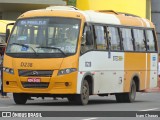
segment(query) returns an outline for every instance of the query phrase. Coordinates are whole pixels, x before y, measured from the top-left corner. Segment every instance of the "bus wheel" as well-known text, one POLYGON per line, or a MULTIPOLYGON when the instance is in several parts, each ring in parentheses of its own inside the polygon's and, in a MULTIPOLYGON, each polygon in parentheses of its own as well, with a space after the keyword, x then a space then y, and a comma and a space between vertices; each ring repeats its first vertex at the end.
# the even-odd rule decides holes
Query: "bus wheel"
POLYGON ((134 81, 132 81, 130 91, 127 95, 126 100, 126 102, 134 102, 135 101, 136 93, 136 85, 134 81))
POLYGON ((25 104, 27 102, 28 96, 24 94, 20 93, 13 93, 13 98, 15 103, 18 104, 25 104))
POLYGON ((134 102, 135 101, 136 93, 136 85, 134 81, 132 81, 131 85, 130 92, 126 93, 121 93, 115 94, 117 102, 121 103, 122 102, 134 102))
POLYGON ((89 96, 89 85, 87 81, 88 80, 84 80, 81 88, 81 94, 76 95, 76 102, 81 105, 85 105, 88 104, 89 96))

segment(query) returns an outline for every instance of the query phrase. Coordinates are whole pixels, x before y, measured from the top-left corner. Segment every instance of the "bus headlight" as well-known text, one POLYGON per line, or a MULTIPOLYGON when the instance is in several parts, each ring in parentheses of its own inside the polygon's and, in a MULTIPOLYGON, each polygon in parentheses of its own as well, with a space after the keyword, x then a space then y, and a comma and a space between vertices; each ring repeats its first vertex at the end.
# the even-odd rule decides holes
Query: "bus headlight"
POLYGON ((9 73, 10 74, 14 74, 14 70, 11 68, 9 68, 3 67, 3 71, 9 73))
POLYGON ((58 75, 62 75, 71 73, 77 71, 77 69, 75 68, 69 68, 65 69, 59 70, 58 75))

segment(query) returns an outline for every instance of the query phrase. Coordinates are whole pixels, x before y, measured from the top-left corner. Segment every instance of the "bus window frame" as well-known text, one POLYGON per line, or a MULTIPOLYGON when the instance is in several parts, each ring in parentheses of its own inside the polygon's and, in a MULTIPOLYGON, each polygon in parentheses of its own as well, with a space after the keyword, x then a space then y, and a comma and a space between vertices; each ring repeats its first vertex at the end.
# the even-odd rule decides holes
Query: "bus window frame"
POLYGON ((157 53, 158 51, 157 43, 158 44, 157 38, 155 34, 155 29, 153 28, 149 28, 144 30, 146 44, 146 48, 148 53, 157 53), (155 46, 154 45, 155 49, 154 51, 150 51, 147 46, 147 32, 145 31, 150 30, 151 30, 151 31, 153 35, 155 46))
POLYGON ((133 28, 132 27, 131 32, 132 38, 133 50, 136 51, 135 42, 135 40, 133 28))
MULTIPOLYGON (((87 51, 82 54, 85 54, 86 52, 95 51, 103 51, 110 52, 108 51, 113 52, 127 52, 142 53, 157 53, 158 51, 157 43, 158 45, 158 43, 155 31, 155 28, 150 27, 152 28, 137 26, 130 26, 122 25, 110 24, 96 23, 89 22, 85 23, 84 28, 86 24, 89 25, 90 25, 93 32, 94 38, 94 49, 90 50, 87 51), (107 27, 114 27, 118 29, 118 33, 120 38, 120 50, 116 51, 117 50, 110 50, 109 51, 109 47, 108 45, 107 47, 108 49, 104 50, 97 50, 96 45, 97 45, 96 42, 94 30, 94 25, 103 26, 104 26, 105 29, 107 29, 107 27), (122 37, 121 28, 126 28, 131 29, 132 41, 133 46, 133 50, 132 51, 124 50, 123 42, 122 37), (142 30, 144 34, 144 41, 146 50, 144 51, 136 51, 135 48, 135 41, 133 29, 135 29, 142 30), (147 50, 146 35, 146 30, 152 30, 155 42, 155 51, 149 51, 147 50)), ((108 39, 108 33, 106 33, 107 37, 107 44, 109 45, 108 39)), ((83 31, 84 33, 84 29, 83 27, 83 31)))
POLYGON ((133 42, 134 44, 133 40, 134 41, 132 34, 132 27, 126 27, 128 26, 122 27, 124 26, 120 27, 121 37, 123 47, 123 51, 126 52, 135 52, 134 46, 133 42), (129 29, 131 31, 131 35, 132 39, 131 40, 133 41, 131 41, 133 48, 133 50, 124 50, 124 46, 123 42, 122 31, 121 29, 129 29))
POLYGON ((95 41, 94 32, 93 28, 94 28, 92 24, 88 22, 85 22, 83 26, 82 34, 80 47, 81 50, 82 44, 82 40, 84 36, 83 36, 85 29, 86 26, 90 27, 90 30, 93 34, 93 49, 86 50, 85 52, 82 52, 80 49, 80 56, 88 52, 93 51, 96 49, 96 45, 95 41))
MULTIPOLYGON (((157 53, 158 51, 158 45, 157 47, 158 42, 155 31, 155 28, 142 27, 136 26, 130 26, 116 25, 110 25, 112 26, 116 26, 120 29, 121 28, 125 28, 136 29, 143 30, 144 34, 144 39, 145 37, 144 41, 145 39, 145 44, 146 50, 144 51, 137 51, 133 50, 135 51, 130 51, 124 50, 123 44, 122 40, 123 42, 121 32, 120 30, 120 34, 122 45, 122 51, 124 52, 128 52, 143 53, 157 53), (146 30, 152 30, 155 42, 155 51, 149 51, 147 50, 146 35, 146 30)), ((110 26, 109 24, 108 26, 110 26)))
POLYGON ((158 39, 156 35, 156 30, 153 28, 152 30, 155 42, 155 49, 156 47, 155 52, 157 52, 159 51, 158 44, 158 39))
POLYGON ((133 51, 137 52, 141 52, 142 53, 147 52, 147 46, 146 41, 145 28, 132 28, 134 41, 135 50, 133 51), (137 51, 136 48, 134 34, 134 29, 137 30, 142 30, 143 31, 144 39, 145 50, 143 51, 137 51))
POLYGON ((93 32, 94 30, 93 34, 94 32, 94 37, 95 47, 97 51, 104 51, 108 50, 109 45, 107 32, 106 31, 106 26, 102 25, 96 25, 98 24, 94 25, 93 26, 93 32), (106 34, 105 38, 104 36, 105 43, 106 41, 106 47, 105 45, 106 49, 98 49, 97 46, 98 46, 97 43, 97 39, 95 27, 103 27, 103 31, 104 35, 106 34))
MULTIPOLYGON (((118 26, 112 25, 107 25, 106 28, 107 29, 107 27, 112 27, 117 29, 118 30, 118 34, 120 42, 120 50, 111 50, 111 46, 109 47, 111 52, 122 52, 123 51, 122 40, 121 33, 120 32, 120 28, 118 26)), ((108 38, 109 38, 108 32, 106 30, 107 34, 106 32, 107 36, 107 39, 108 38)), ((108 40, 108 39, 107 40, 108 42, 108 46, 110 44, 108 40)))

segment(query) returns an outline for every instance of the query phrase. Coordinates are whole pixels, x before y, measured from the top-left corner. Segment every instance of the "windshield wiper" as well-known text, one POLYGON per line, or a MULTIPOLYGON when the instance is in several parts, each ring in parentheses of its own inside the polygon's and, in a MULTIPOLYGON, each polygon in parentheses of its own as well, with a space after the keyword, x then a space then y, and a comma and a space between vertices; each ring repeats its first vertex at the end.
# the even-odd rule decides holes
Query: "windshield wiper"
POLYGON ((36 55, 38 55, 34 48, 28 45, 23 44, 19 43, 12 43, 8 45, 16 45, 23 46, 28 48, 28 47, 32 49, 36 55))
POLYGON ((42 46, 37 47, 35 48, 41 48, 54 49, 58 50, 65 56, 67 56, 65 52, 63 52, 60 48, 54 47, 42 46))

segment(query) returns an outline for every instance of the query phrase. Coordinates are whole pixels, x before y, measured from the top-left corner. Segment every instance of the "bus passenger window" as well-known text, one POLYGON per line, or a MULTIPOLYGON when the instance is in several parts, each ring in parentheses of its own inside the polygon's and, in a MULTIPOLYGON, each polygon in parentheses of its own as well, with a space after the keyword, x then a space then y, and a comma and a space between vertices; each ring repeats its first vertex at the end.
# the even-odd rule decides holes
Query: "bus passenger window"
POLYGON ((5 35, 0 35, 0 43, 5 43, 5 35))
POLYGON ((87 31, 91 31, 91 27, 89 26, 85 26, 83 33, 81 44, 81 53, 83 53, 87 51, 92 50, 94 47, 94 42, 93 40, 92 45, 87 45, 86 42, 86 33, 87 31))
POLYGON ((114 27, 107 27, 108 35, 109 39, 110 37, 111 50, 116 51, 120 50, 120 38, 118 33, 118 29, 114 27))
POLYGON ((121 28, 122 35, 123 45, 125 51, 133 51, 133 40, 131 32, 131 29, 125 28, 121 28))
POLYGON ((145 41, 144 32, 143 30, 133 29, 133 31, 135 42, 135 50, 138 51, 146 51, 145 41))
POLYGON ((104 27, 102 26, 94 26, 95 32, 96 41, 97 49, 100 50, 106 50, 107 44, 107 40, 106 42, 107 37, 106 39, 106 33, 104 33, 104 27))
POLYGON ((152 30, 146 30, 146 34, 147 46, 148 51, 155 51, 156 50, 155 45, 155 41, 154 37, 153 32, 152 30))

